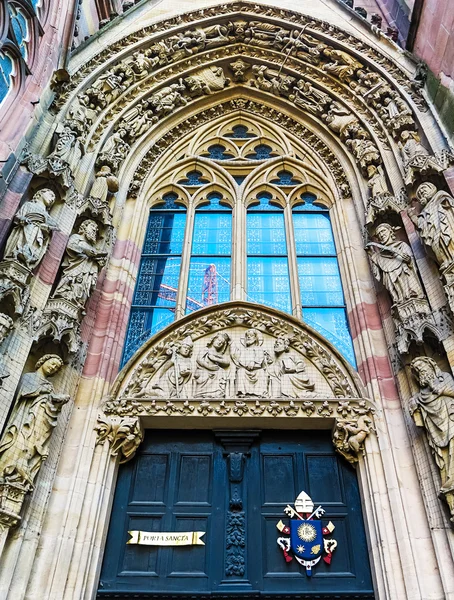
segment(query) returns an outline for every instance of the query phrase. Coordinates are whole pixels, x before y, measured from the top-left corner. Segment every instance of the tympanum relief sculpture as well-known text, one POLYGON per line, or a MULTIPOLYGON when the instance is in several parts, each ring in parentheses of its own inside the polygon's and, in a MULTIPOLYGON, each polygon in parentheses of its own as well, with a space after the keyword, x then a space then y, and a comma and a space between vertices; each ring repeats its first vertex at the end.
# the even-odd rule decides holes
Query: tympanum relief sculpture
POLYGON ((454 310, 454 198, 446 192, 438 190, 434 183, 426 182, 417 187, 416 196, 420 203, 422 209, 418 216, 413 218, 421 237, 425 244, 432 252, 438 265, 442 276, 445 282, 445 289, 451 309, 454 310))
POLYGON ((0 443, 0 527, 11 527, 20 520, 20 511, 26 494, 33 490, 35 481, 43 462, 47 458, 50 439, 62 407, 69 401, 69 396, 57 393, 49 379, 63 367, 63 360, 58 355, 44 355, 36 364, 34 372, 24 374, 20 380, 13 410, 0 443))
POLYGON ((424 331, 427 326, 434 332, 436 331, 436 324, 418 276, 413 254, 411 248, 406 242, 396 239, 394 227, 387 223, 382 223, 375 228, 375 236, 378 242, 369 242, 366 247, 368 251, 374 276, 382 283, 389 293, 393 302, 392 311, 393 318, 396 328, 397 343, 399 352, 406 353, 412 340, 422 344, 424 331))
MULTIPOLYGON (((104 431, 110 418, 127 418, 157 415, 203 417, 294 417, 326 419, 340 419, 342 415, 349 415, 348 439, 356 425, 365 431, 367 423, 356 423, 360 415, 371 415, 371 405, 360 399, 352 384, 349 374, 323 345, 301 328, 289 325, 278 316, 268 317, 259 310, 236 307, 219 309, 210 317, 198 317, 154 345, 146 352, 132 358, 126 368, 128 373, 112 391, 112 398, 105 403, 100 419, 104 431)), ((354 462, 352 443, 344 452, 354 462)))
POLYGON ((418 357, 411 362, 411 369, 419 386, 419 390, 412 400, 410 407, 416 426, 425 428, 428 442, 430 446, 440 473, 441 481, 441 487, 440 492, 445 498, 450 510, 452 523, 454 520, 454 380, 451 374, 442 371, 434 360, 428 357, 418 357))

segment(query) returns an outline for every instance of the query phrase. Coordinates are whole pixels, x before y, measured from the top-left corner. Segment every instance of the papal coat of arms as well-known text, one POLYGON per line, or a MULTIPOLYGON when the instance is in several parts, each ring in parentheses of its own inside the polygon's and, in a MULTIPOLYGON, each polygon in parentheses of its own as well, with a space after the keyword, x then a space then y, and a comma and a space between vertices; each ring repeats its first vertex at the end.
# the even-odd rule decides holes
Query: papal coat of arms
POLYGON ((282 520, 277 523, 277 529, 282 533, 291 535, 288 537, 278 537, 277 542, 278 546, 282 549, 286 562, 290 562, 294 558, 289 554, 291 550, 296 560, 305 567, 307 576, 312 576, 312 569, 320 560, 324 554, 323 559, 327 564, 331 563, 332 554, 337 546, 337 540, 325 538, 331 535, 335 527, 331 521, 324 527, 320 519, 326 511, 320 506, 314 510, 314 505, 310 497, 303 490, 295 500, 295 507, 288 506, 283 510, 290 518, 290 526, 285 525, 282 520))

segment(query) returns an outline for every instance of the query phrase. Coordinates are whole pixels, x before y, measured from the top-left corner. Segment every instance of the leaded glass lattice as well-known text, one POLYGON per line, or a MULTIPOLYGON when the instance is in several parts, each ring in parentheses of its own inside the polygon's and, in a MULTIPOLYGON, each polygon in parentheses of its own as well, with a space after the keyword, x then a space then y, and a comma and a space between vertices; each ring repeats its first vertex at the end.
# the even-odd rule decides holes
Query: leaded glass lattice
POLYGON ((13 61, 10 56, 0 51, 0 103, 5 99, 11 89, 12 81, 13 65, 13 61))

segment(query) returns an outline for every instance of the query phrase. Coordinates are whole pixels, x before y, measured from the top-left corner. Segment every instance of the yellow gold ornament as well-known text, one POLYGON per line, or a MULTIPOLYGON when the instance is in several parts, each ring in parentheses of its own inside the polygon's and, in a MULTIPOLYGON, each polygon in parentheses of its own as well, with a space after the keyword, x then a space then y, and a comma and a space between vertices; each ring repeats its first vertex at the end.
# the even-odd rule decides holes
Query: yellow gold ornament
POLYGON ((310 542, 315 540, 317 536, 317 534, 316 530, 314 526, 309 524, 310 523, 302 523, 298 528, 298 537, 302 540, 306 542, 310 542))

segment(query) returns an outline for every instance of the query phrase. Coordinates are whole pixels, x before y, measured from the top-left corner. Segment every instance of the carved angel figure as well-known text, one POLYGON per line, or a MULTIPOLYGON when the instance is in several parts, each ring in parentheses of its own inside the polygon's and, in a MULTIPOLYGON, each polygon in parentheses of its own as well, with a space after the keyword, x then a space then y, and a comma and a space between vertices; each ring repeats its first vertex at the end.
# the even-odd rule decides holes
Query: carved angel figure
POLYGON ((420 202, 423 209, 417 218, 417 226, 421 237, 427 246, 431 248, 439 265, 442 272, 448 269, 453 264, 454 258, 454 200, 452 196, 443 191, 438 191, 435 185, 429 182, 425 182, 419 186, 416 192, 416 196, 420 202))
POLYGON ((262 348, 263 338, 257 329, 252 328, 247 330, 241 340, 241 347, 237 346, 232 348, 232 359, 237 368, 236 371, 236 395, 239 397, 266 397, 267 393, 267 381, 268 377, 266 367, 270 359, 269 355, 262 348))
POLYGON ((56 425, 58 416, 64 404, 68 402, 70 396, 56 393, 52 384, 48 379, 60 370, 63 365, 62 359, 56 355, 45 355, 36 363, 35 372, 23 374, 19 384, 15 406, 0 444, 0 481, 24 485, 28 490, 32 489, 34 481, 43 461, 47 458, 49 442, 52 432, 56 425))
POLYGON ((56 228, 56 224, 49 214, 49 210, 55 202, 55 195, 52 190, 46 188, 36 192, 31 200, 24 203, 14 217, 14 221, 15 225, 7 241, 4 254, 5 259, 17 260, 29 269, 35 268, 41 261, 47 249, 50 239, 51 231, 56 228))
POLYGON ((278 337, 274 344, 274 359, 268 368, 269 378, 269 395, 273 398, 287 397, 294 398, 298 398, 306 392, 314 390, 315 384, 311 383, 306 372, 306 367, 302 358, 289 352, 290 344, 290 340, 286 337, 278 337))
MULTIPOLYGON (((413 398, 410 406, 410 410, 417 426, 424 427, 426 431, 428 442, 431 448, 441 475, 441 492, 445 495, 451 510, 451 514, 454 515, 454 501, 453 495, 454 489, 454 379, 450 373, 442 372, 435 361, 428 357, 418 357, 413 360, 411 364, 412 371, 420 387, 419 391, 413 398)), ((454 520, 454 516, 450 520, 454 520)))
POLYGON ((218 332, 209 340, 205 348, 201 350, 196 359, 197 368, 194 374, 194 397, 199 398, 222 398, 229 397, 230 393, 230 368, 231 362, 229 354, 229 350, 231 339, 227 333, 223 332, 218 332))
POLYGON ((96 284, 99 271, 105 264, 107 252, 98 248, 97 241, 98 226, 95 221, 88 219, 81 223, 78 233, 70 236, 63 262, 63 272, 59 283, 53 295, 54 298, 62 298, 75 302, 80 308, 84 307, 96 284))
POLYGON ((412 298, 424 299, 425 296, 417 275, 411 248, 407 243, 397 240, 392 225, 385 223, 380 225, 374 230, 379 243, 371 243, 367 244, 374 275, 377 280, 381 281, 390 294, 394 303, 398 304, 403 303, 412 298))

